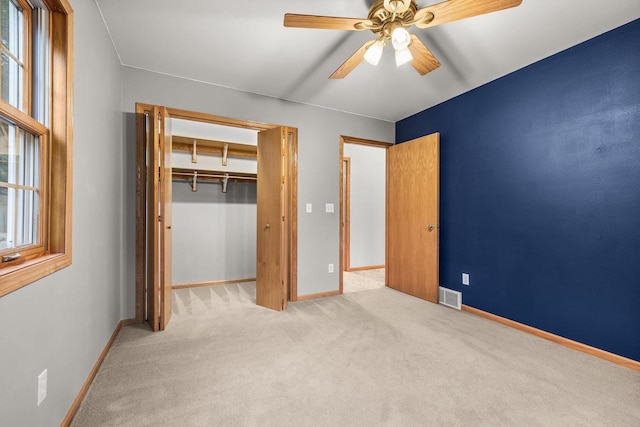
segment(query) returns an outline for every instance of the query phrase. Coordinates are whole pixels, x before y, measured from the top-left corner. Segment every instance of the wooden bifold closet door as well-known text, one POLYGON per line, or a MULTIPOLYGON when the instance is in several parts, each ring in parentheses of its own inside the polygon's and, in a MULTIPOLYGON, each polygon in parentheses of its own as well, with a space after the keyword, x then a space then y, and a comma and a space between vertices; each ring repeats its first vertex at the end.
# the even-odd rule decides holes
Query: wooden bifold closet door
POLYGON ((158 221, 159 211, 159 145, 160 141, 158 119, 160 114, 159 107, 153 106, 149 113, 145 115, 146 123, 146 172, 147 178, 146 201, 146 255, 147 266, 146 271, 146 287, 145 291, 147 308, 146 319, 153 331, 157 331, 159 327, 159 312, 160 308, 159 299, 159 268, 160 270, 158 221))
POLYGON ((172 232, 171 227, 171 194, 172 184, 171 161, 171 121, 166 108, 153 106, 146 118, 147 176, 147 285, 146 293, 147 307, 147 320, 153 331, 164 330, 169 322, 171 315, 171 282, 172 278, 171 259, 172 232))
POLYGON ((163 193, 161 199, 161 218, 160 222, 161 232, 161 284, 160 289, 162 313, 159 324, 160 331, 165 329, 171 317, 172 311, 172 158, 172 141, 171 120, 166 108, 162 106, 160 115, 161 153, 161 163, 160 172, 162 188, 163 193))
POLYGON ((257 166, 257 254, 256 277, 256 304, 278 311, 286 309, 287 299, 287 290, 285 265, 286 241, 284 234, 285 226, 285 188, 286 164, 284 160, 286 147, 286 128, 278 127, 263 131, 258 134, 257 166))

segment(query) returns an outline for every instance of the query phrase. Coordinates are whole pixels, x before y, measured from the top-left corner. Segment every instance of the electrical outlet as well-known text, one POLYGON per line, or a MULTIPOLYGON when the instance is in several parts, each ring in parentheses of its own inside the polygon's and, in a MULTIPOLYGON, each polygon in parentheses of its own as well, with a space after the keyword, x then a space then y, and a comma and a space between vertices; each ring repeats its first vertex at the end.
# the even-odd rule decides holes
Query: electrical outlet
POLYGON ((326 213, 334 213, 334 204, 332 203, 327 203, 325 207, 326 213))
POLYGON ((306 206, 306 213, 312 213, 312 203, 307 203, 306 206))
POLYGON ((328 273, 333 273, 334 271, 334 264, 328 264, 328 273))
POLYGON ((462 273, 462 284, 465 285, 469 286, 470 282, 470 275, 467 273, 462 273))
POLYGON ((45 369, 38 377, 37 401, 37 406, 39 406, 43 402, 46 397, 47 393, 47 369, 45 369))

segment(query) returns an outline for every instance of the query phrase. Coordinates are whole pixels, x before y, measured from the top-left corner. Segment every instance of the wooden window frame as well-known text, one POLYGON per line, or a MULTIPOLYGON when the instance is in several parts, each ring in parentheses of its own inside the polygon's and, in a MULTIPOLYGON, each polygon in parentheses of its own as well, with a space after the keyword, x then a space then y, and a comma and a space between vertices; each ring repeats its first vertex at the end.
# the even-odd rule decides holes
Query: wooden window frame
MULTIPOLYGON (((0 297, 70 265, 72 261, 71 243, 72 209, 72 157, 73 131, 72 127, 73 81, 73 11, 68 0, 43 0, 49 10, 50 22, 49 30, 50 44, 50 86, 49 90, 50 114, 46 141, 48 156, 44 159, 46 180, 45 190, 46 198, 42 203, 46 229, 43 237, 44 249, 37 254, 20 259, 17 264, 7 263, 0 264, 0 297)), ((2 100, 2 115, 12 120, 24 114, 2 100)), ((20 126, 24 125, 25 130, 34 129, 27 120, 21 120, 20 126)), ((30 84, 24 88, 29 92, 25 95, 31 103, 30 84)), ((30 62, 30 52, 28 56, 30 62)))

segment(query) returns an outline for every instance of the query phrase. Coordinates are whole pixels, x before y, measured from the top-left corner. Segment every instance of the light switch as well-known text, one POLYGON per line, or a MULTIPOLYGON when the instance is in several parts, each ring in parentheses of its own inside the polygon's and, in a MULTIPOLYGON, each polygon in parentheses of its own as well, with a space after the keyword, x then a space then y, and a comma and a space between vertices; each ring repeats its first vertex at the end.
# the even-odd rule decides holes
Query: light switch
POLYGON ((334 213, 334 204, 332 203, 327 203, 326 206, 326 213, 334 213))
POLYGON ((312 213, 312 203, 307 203, 306 206, 306 213, 312 213))

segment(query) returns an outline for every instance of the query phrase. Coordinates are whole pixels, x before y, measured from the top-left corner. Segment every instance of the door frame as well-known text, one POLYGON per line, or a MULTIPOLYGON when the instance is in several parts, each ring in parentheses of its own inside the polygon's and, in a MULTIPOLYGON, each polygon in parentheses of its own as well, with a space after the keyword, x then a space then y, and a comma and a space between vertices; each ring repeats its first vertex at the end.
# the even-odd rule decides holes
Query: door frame
MULTIPOLYGON (((136 103, 135 109, 136 117, 136 265, 136 289, 135 318, 137 323, 142 323, 146 321, 146 265, 147 261, 146 246, 146 229, 147 225, 146 212, 147 194, 146 190, 147 182, 146 159, 146 132, 145 115, 153 110, 154 104, 136 103)), ((297 162, 298 154, 297 128, 287 126, 283 126, 294 132, 294 138, 287 138, 287 147, 285 154, 286 169, 287 173, 284 179, 286 191, 285 202, 289 218, 285 226, 286 245, 288 249, 284 262, 287 266, 288 300, 293 301, 297 300, 297 234, 298 166, 297 162)), ((263 123, 229 118, 205 113, 167 107, 163 107, 171 118, 195 121, 219 125, 249 129, 259 131, 280 127, 281 125, 263 123)))
POLYGON ((342 176, 341 185, 342 196, 340 200, 341 214, 340 224, 341 224, 341 259, 342 263, 341 267, 341 271, 349 271, 350 267, 350 214, 351 210, 350 205, 351 185, 351 161, 350 157, 342 156, 341 171, 342 176))
MULTIPOLYGON (((343 135, 341 135, 339 139, 340 176, 340 229, 339 276, 339 294, 343 294, 343 273, 346 268, 350 268, 347 262, 345 266, 345 258, 350 249, 345 249, 344 245, 346 240, 350 240, 345 237, 346 233, 345 220, 344 216, 347 205, 351 206, 346 200, 345 190, 346 179, 343 167, 346 159, 344 155, 344 143, 371 146, 387 149, 395 144, 386 142, 367 139, 343 135)), ((385 177, 385 184, 387 179, 386 167, 384 171, 385 177)), ((386 215, 386 201, 387 197, 385 195, 385 217, 386 215)), ((349 167, 351 167, 351 160, 349 157, 349 167)), ((386 220, 385 222, 385 236, 386 234, 386 220)))

